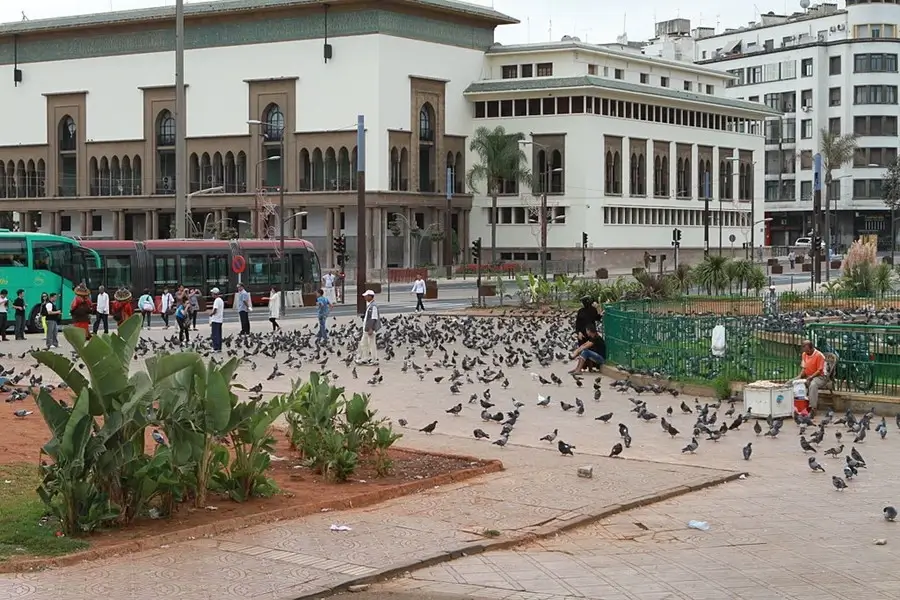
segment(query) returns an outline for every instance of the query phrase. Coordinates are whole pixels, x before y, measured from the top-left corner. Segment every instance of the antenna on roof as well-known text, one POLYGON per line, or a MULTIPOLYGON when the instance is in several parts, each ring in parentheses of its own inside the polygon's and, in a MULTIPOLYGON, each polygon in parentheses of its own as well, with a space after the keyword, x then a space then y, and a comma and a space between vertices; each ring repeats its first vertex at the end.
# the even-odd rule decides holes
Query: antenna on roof
POLYGON ((530 43, 530 36, 531 32, 530 27, 530 17, 526 18, 527 38, 527 43, 531 44, 530 43))
POLYGON ((25 13, 24 11, 21 12, 22 16, 22 21, 29 21, 29 19, 25 13))
POLYGON ((549 40, 547 40, 553 42, 552 29, 552 18, 550 18, 549 21, 548 32, 548 36, 549 40))

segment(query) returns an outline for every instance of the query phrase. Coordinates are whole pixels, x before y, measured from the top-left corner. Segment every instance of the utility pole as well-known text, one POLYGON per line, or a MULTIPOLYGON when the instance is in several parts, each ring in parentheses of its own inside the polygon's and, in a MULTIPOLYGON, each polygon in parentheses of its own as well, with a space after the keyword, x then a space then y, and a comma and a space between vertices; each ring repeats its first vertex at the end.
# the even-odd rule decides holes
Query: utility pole
POLYGON ((452 224, 451 209, 454 179, 453 169, 448 167, 446 171, 446 199, 447 203, 445 221, 444 244, 444 260, 446 268, 446 276, 449 280, 452 276, 452 264, 453 260, 452 243, 452 224))
POLYGON ((288 282, 287 271, 287 261, 285 253, 285 194, 286 162, 285 145, 284 140, 286 132, 284 127, 279 134, 280 140, 279 148, 280 164, 279 207, 279 217, 280 223, 279 240, 280 262, 281 285, 280 304, 280 313, 282 316, 286 314, 286 291, 288 282))
MULTIPOLYGON (((176 0, 176 40, 175 63, 175 115, 176 129, 175 152, 175 237, 179 239, 187 238, 187 223, 186 197, 187 183, 186 126, 186 98, 184 64, 185 43, 184 38, 184 0, 176 0)), ((152 237, 156 237, 157 232, 153 232, 152 237)))
POLYGON ((814 157, 814 186, 813 209, 813 234, 811 237, 811 253, 813 261, 812 275, 813 279, 812 286, 813 292, 815 289, 815 284, 821 283, 821 263, 820 259, 821 249, 820 237, 821 233, 820 220, 821 222, 822 200, 822 157, 820 153, 816 153, 814 157))
POLYGON ((366 149, 365 120, 364 115, 359 115, 357 126, 357 236, 357 296, 356 300, 357 312, 361 317, 366 311, 365 301, 362 295, 365 291, 367 270, 366 259, 366 180, 365 176, 366 156, 366 149))
POLYGON ((546 280, 547 276, 547 261, 546 257, 547 251, 547 232, 548 228, 547 217, 547 188, 549 185, 549 168, 545 176, 545 184, 542 191, 540 209, 540 247, 541 252, 540 259, 542 278, 546 280))

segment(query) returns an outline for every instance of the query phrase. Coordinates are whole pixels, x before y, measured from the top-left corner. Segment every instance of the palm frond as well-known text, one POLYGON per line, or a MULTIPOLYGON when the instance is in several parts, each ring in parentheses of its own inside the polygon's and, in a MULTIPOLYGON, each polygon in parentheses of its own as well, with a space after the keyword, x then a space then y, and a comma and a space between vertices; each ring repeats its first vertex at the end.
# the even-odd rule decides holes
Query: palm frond
POLYGON ((479 191, 478 186, 483 183, 485 195, 496 195, 496 189, 501 181, 516 181, 526 186, 531 184, 531 173, 527 166, 527 157, 520 143, 525 138, 523 133, 508 133, 503 126, 497 126, 493 130, 479 126, 470 142, 469 149, 478 156, 478 162, 467 172, 467 183, 474 194, 479 191))

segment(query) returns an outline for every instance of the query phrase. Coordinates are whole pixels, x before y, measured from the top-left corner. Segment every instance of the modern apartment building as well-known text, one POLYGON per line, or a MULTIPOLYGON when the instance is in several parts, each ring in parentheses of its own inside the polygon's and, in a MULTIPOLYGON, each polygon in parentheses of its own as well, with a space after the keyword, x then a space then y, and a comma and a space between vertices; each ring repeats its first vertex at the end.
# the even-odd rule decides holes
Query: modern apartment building
POLYGON ((847 0, 846 5, 824 4, 811 6, 804 0, 805 7, 790 15, 762 14, 757 22, 716 35, 707 29, 693 31, 694 53, 697 64, 726 70, 735 77, 725 93, 731 97, 762 104, 781 112, 783 116, 765 121, 765 211, 771 219, 767 234, 769 244, 785 245, 808 233, 812 225, 813 156, 821 147, 821 131, 857 135, 858 150, 854 159, 834 172, 832 185, 823 192, 823 209, 826 202, 831 210, 832 238, 835 244, 843 247, 861 235, 877 235, 882 248, 890 242, 889 214, 882 200, 881 186, 886 167, 898 158, 898 54, 900 50, 900 5, 895 1, 847 0))

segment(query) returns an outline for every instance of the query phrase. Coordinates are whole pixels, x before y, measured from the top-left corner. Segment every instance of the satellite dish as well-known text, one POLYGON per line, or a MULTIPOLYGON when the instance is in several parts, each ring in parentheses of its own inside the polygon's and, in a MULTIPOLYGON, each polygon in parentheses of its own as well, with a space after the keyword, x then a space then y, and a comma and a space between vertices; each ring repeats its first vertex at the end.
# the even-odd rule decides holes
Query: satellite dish
POLYGON ((810 4, 810 0, 800 0, 800 4, 801 8, 805 10, 809 8, 810 4))

